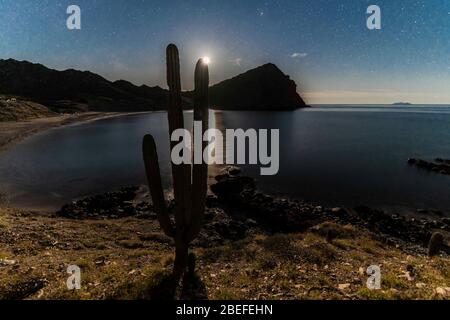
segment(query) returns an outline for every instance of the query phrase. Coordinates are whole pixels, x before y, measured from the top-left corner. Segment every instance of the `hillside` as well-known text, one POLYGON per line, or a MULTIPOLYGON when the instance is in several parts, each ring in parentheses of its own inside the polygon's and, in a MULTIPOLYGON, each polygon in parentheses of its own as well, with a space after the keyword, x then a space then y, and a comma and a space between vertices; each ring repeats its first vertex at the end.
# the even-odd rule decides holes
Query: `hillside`
POLYGON ((122 81, 113 83, 96 74, 86 71, 79 71, 71 69, 63 71, 52 70, 40 64, 35 64, 28 62, 9 59, 0 61, 0 93, 22 96, 45 105, 57 111, 64 111, 72 109, 79 111, 140 111, 157 109, 157 102, 151 99, 152 94, 160 98, 162 88, 138 87, 122 81))
MULTIPOLYGON (((127 112, 161 110, 165 109, 167 90, 160 87, 138 86, 124 80, 112 82, 94 73, 87 71, 79 71, 71 69, 63 71, 52 70, 40 64, 10 59, 0 61, 0 94, 20 96, 44 105, 57 112, 98 111, 123 111, 127 112)), ((267 64, 230 79, 222 82, 211 87, 211 105, 217 109, 266 110, 290 110, 305 106, 304 102, 296 91, 297 86, 292 80, 273 64, 267 64)), ((184 94, 184 108, 192 108, 192 92, 188 92, 184 94)))
MULTIPOLYGON (((248 189, 239 194, 229 188, 212 188, 217 191, 222 190, 217 196, 209 196, 204 226, 199 236, 191 245, 197 259, 196 274, 191 278, 186 278, 177 290, 170 276, 174 258, 174 241, 163 234, 144 189, 137 187, 94 196, 70 203, 57 212, 48 214, 0 208, 0 299, 120 299, 188 299, 227 300, 231 299, 260 300, 324 299, 343 300, 388 299, 448 299, 450 292, 449 254, 443 251, 429 258, 421 238, 434 229, 429 222, 397 217, 367 208, 328 208, 309 203, 276 198, 248 189), (81 290, 66 290, 67 266, 74 264, 80 267, 82 274, 81 290), (381 290, 368 290, 366 269, 375 263, 381 270, 381 290), (233 206, 229 205, 228 197, 234 197, 233 206)), ((228 183, 238 178, 223 180, 217 184, 228 183)))
POLYGON ((211 87, 210 92, 210 99, 211 105, 220 109, 229 110, 290 110, 305 107, 305 103, 297 92, 297 85, 275 65, 269 63, 246 72, 231 79, 222 82, 211 87))
POLYGON ((44 106, 40 104, 34 102, 23 100, 19 98, 12 97, 0 96, 0 121, 18 121, 46 117, 54 115, 54 113, 44 106))

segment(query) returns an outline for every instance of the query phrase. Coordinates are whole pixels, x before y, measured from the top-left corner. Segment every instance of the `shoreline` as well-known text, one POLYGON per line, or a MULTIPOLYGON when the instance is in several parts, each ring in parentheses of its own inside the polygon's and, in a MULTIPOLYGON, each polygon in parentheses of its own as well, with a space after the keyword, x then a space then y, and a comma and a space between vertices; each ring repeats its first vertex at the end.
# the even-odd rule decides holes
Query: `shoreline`
MULTIPOLYGON (((141 115, 161 111, 149 111, 145 112, 89 112, 72 115, 68 114, 16 122, 0 122, 0 154, 15 146, 31 136, 56 128, 65 126, 78 125, 100 120, 125 116, 141 115)), ((432 208, 422 208, 418 209, 405 206, 379 205, 367 205, 372 208, 409 217, 432 219, 443 217, 449 217, 448 211, 436 210, 432 208)), ((224 164, 214 164, 209 166, 208 171, 208 194, 211 195, 212 193, 209 187, 213 184, 217 183, 216 177, 225 173, 229 168, 236 167, 224 164)), ((51 212, 60 208, 60 206, 42 206, 36 205, 30 206, 17 204, 10 207, 22 210, 28 210, 40 212, 51 212)), ((224 131, 225 127, 223 122, 222 111, 218 110, 211 110, 214 115, 213 119, 215 128, 224 131)), ((307 201, 318 206, 335 207, 352 207, 352 205, 344 204, 336 204, 318 201, 307 201)), ((284 198, 306 200, 301 197, 278 194, 267 193, 272 196, 284 198)), ((80 198, 72 199, 74 202, 83 198, 99 195, 97 194, 86 194, 80 198)), ((0 200, 7 195, 0 193, 0 200)), ((171 192, 170 188, 165 191, 171 192)), ((225 152, 225 146, 222 152, 225 152)), ((6 207, 0 203, 0 206, 6 207)))
MULTIPOLYGON (((28 138, 40 133, 59 127, 75 125, 79 125, 95 121, 125 116, 140 115, 162 111, 147 111, 145 112, 88 112, 75 115, 69 115, 69 114, 46 117, 14 122, 12 121, 4 122, 0 122, 0 154, 7 151, 28 138)), ((51 207, 35 205, 33 206, 21 205, 4 206, 1 202, 1 198, 8 195, 0 193, 0 208, 9 207, 13 209, 45 213, 53 212, 61 208, 59 207, 51 207)), ((215 177, 222 173, 227 166, 226 164, 221 165, 215 164, 208 167, 208 194, 211 194, 209 187, 216 182, 215 177)), ((224 127, 220 111, 215 110, 211 110, 214 114, 214 127, 222 130, 224 127)), ((87 194, 82 198, 94 196, 98 194, 87 194)), ((170 188, 165 192, 171 192, 170 188)), ((71 199, 74 201, 81 199, 71 199)), ((146 188, 148 184, 144 184, 146 188)))
POLYGON ((89 122, 94 121, 123 116, 143 114, 148 113, 153 111, 146 112, 89 112, 72 115, 73 114, 55 115, 57 116, 39 118, 22 121, 14 121, 0 122, 0 153, 4 152, 13 147, 27 138, 39 133, 55 128, 72 125, 77 125, 89 122))
MULTIPOLYGON (((208 196, 202 233, 191 243, 191 251, 196 255, 196 274, 198 283, 179 297, 174 293, 161 293, 158 285, 171 271, 174 241, 163 233, 151 204, 146 188, 130 187, 103 194, 90 196, 68 204, 58 211, 45 212, 0 206, 0 299, 46 299, 77 300, 168 299, 179 298, 200 300, 243 299, 271 299, 280 300, 303 299, 327 300, 408 299, 444 299, 450 296, 449 274, 445 271, 449 261, 450 220, 424 221, 396 216, 367 207, 349 208, 334 208, 265 194, 258 189, 255 180, 231 171, 228 165, 211 165, 208 172, 208 184, 212 190, 208 196), (375 292, 366 288, 366 268, 375 263, 382 264, 384 281, 382 289, 375 292), (66 267, 70 265, 79 265, 84 275, 81 290, 67 290, 66 286, 66 267), (428 257, 426 243, 431 233, 438 231, 447 236, 436 256, 428 257)), ((76 124, 125 114, 97 114, 65 124, 76 124)), ((221 114, 215 112, 215 128, 224 129, 221 114)))

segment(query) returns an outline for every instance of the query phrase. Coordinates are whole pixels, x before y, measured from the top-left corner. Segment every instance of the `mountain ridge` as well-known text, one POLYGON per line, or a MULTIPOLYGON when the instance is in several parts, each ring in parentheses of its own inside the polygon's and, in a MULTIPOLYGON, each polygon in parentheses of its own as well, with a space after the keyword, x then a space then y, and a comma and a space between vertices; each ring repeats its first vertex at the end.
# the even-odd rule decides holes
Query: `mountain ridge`
MULTIPOLYGON (((52 111, 63 112, 88 111, 150 111, 165 110, 168 91, 158 86, 136 85, 126 80, 110 81, 98 74, 88 71, 82 71, 71 69, 61 71, 48 68, 42 64, 10 59, 0 59, 0 94, 20 96, 49 107, 52 111)), ((211 86, 210 91, 211 107, 215 109, 228 110, 290 110, 305 107, 305 103, 296 90, 296 84, 275 65, 268 63, 211 86)), ((192 100, 193 92, 183 92, 183 103, 185 108, 192 108, 192 100)))

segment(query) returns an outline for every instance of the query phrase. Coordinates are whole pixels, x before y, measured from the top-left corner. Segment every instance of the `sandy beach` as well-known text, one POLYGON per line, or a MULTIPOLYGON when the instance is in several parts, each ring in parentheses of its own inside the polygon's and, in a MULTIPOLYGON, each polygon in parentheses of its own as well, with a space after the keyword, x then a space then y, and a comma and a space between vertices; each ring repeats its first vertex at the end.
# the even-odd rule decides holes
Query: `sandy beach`
MULTIPOLYGON (((20 143, 25 139, 39 133, 58 127, 83 124, 89 122, 116 117, 145 114, 150 112, 87 112, 73 115, 68 114, 32 119, 24 121, 10 121, 0 122, 0 153, 4 152, 20 143)), ((227 167, 226 165, 219 165, 215 164, 208 167, 208 186, 217 182, 215 178, 217 175, 222 174, 227 167)), ((16 204, 14 207, 41 212, 53 211, 53 208, 38 206, 34 205, 30 207, 16 204)), ((223 130, 224 128, 223 120, 220 111, 214 111, 214 127, 223 130)), ((5 206, 5 200, 8 194, 0 192, 0 205, 5 206)), ((172 191, 168 190, 169 194, 172 191)), ((209 189, 209 194, 212 194, 209 189)))
POLYGON ((24 121, 13 122, 15 121, 0 122, 0 152, 9 148, 26 138, 34 134, 57 127, 68 125, 109 118, 129 115, 137 113, 115 112, 85 112, 87 113, 71 114, 67 114, 50 117, 40 118, 24 121))

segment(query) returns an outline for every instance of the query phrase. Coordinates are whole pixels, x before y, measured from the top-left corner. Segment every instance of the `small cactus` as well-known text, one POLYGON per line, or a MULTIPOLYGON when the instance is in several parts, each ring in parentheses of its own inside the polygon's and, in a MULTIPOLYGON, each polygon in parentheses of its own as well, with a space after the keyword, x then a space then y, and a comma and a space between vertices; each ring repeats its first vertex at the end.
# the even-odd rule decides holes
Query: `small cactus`
MULTIPOLYGON (((185 273, 189 263, 192 274, 195 263, 195 258, 192 253, 188 256, 188 247, 190 242, 195 239, 200 231, 204 214, 206 200, 208 167, 206 163, 190 165, 186 164, 177 165, 172 162, 172 170, 175 207, 175 227, 169 216, 167 205, 162 187, 160 171, 155 141, 151 135, 145 135, 143 143, 143 154, 147 178, 152 199, 161 227, 165 234, 174 238, 176 250, 174 269, 174 275, 179 276, 185 273)), ((178 48, 171 43, 167 48, 167 80, 169 88, 168 107, 169 132, 170 136, 175 130, 184 128, 184 124, 181 94, 180 67, 178 48)), ((195 76, 194 121, 202 121, 202 136, 208 128, 208 104, 209 76, 208 65, 200 59, 196 65, 195 76)), ((206 147, 207 143, 202 141, 202 150, 206 147)), ((171 142, 172 149, 178 142, 171 142)))
POLYGON ((444 238, 442 234, 438 232, 434 232, 436 233, 433 233, 429 241, 428 248, 428 254, 431 258, 431 256, 435 256, 440 250, 443 244, 443 242, 444 238))

